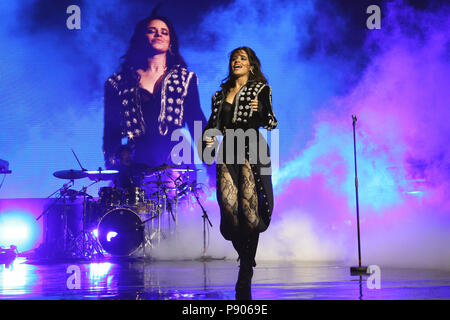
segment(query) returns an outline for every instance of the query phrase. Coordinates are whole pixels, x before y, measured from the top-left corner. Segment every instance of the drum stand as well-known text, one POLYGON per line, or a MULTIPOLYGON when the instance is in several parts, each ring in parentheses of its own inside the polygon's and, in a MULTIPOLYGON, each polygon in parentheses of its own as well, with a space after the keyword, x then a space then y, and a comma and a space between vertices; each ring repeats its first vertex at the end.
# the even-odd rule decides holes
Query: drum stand
POLYGON ((67 254, 67 236, 68 232, 67 223, 66 193, 69 188, 74 185, 74 180, 69 181, 46 198, 49 199, 59 192, 58 197, 54 199, 53 203, 47 208, 43 211, 41 215, 36 218, 36 221, 39 221, 45 214, 46 216, 44 224, 44 244, 45 258, 49 259, 57 256, 61 253, 58 251, 58 246, 51 246, 49 242, 49 222, 48 215, 50 211, 56 204, 59 200, 63 199, 63 213, 62 217, 63 223, 63 247, 61 252, 63 256, 67 254))
MULTIPOLYGON (((166 238, 165 234, 162 231, 161 225, 162 219, 162 215, 166 212, 167 202, 167 191, 161 179, 162 177, 161 172, 158 176, 157 185, 158 189, 157 194, 157 204, 156 213, 158 221, 158 225, 156 229, 152 233, 149 237, 150 241, 154 238, 156 237, 157 243, 159 245, 161 241, 161 237, 166 238)), ((152 224, 152 230, 153 228, 153 222, 152 224)))
POLYGON ((157 186, 156 199, 156 207, 152 210, 150 210, 152 216, 147 219, 143 219, 143 225, 145 225, 144 234, 144 240, 141 249, 143 250, 145 259, 147 255, 146 249, 160 245, 162 239, 166 239, 171 234, 176 234, 178 223, 178 187, 183 183, 178 181, 179 179, 174 179, 163 170, 162 170, 157 173, 156 188, 157 186), (166 175, 169 179, 173 181, 176 187, 175 190, 175 197, 173 203, 170 202, 168 193, 169 189, 162 180, 163 175, 166 175), (167 213, 167 226, 165 224, 167 235, 163 230, 164 215, 167 213), (157 228, 154 227, 154 221, 157 217, 157 228), (151 227, 147 224, 151 219, 151 227))
POLYGON ((148 258, 146 249, 150 249, 150 250, 155 247, 152 243, 152 235, 153 237, 155 233, 151 234, 151 230, 153 229, 153 220, 158 216, 153 214, 150 218, 143 221, 142 224, 144 227, 144 238, 140 249, 142 250, 144 258, 148 258), (151 219, 152 223, 151 227, 147 224, 151 219))
POLYGON ((90 231, 86 229, 87 209, 87 189, 93 185, 101 181, 102 180, 97 180, 87 186, 83 187, 80 191, 83 195, 83 206, 82 223, 83 225, 81 233, 76 237, 75 242, 75 247, 76 245, 78 250, 76 253, 77 256, 81 258, 86 258, 90 259, 94 256, 95 252, 101 257, 103 257, 103 250, 98 242, 93 236, 90 231))
MULTIPOLYGON (((183 190, 182 186, 188 186, 189 178, 188 176, 186 180, 186 178, 185 173, 181 174, 177 178, 173 178, 173 177, 166 173, 166 176, 174 183, 175 187, 175 194, 173 202, 173 208, 171 204, 169 209, 173 220, 174 220, 174 228, 172 233, 174 234, 176 239, 178 227, 178 202, 180 197, 186 194, 189 188, 186 188, 186 190, 183 190)), ((170 214, 168 217, 168 221, 169 229, 170 231, 170 214)), ((168 195, 165 192, 166 196, 168 195)))

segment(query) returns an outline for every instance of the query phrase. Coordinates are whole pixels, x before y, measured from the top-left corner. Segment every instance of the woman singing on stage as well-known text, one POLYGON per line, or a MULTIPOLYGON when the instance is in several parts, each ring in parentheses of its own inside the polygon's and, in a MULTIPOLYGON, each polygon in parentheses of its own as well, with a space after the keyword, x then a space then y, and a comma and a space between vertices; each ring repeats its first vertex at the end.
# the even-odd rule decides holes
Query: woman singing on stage
POLYGON ((202 156, 205 162, 211 163, 207 155, 214 153, 218 141, 215 136, 220 134, 224 137, 218 153, 216 166, 217 172, 217 197, 221 215, 220 231, 224 238, 231 241, 239 256, 240 266, 238 278, 236 285, 236 299, 251 299, 251 282, 258 242, 259 234, 267 229, 269 225, 273 208, 273 193, 272 189, 269 152, 267 142, 259 132, 260 126, 270 130, 274 129, 278 124, 272 109, 271 89, 261 71, 260 61, 252 49, 245 47, 240 47, 231 52, 229 64, 229 75, 223 80, 220 90, 215 93, 212 99, 212 113, 203 134, 202 156))

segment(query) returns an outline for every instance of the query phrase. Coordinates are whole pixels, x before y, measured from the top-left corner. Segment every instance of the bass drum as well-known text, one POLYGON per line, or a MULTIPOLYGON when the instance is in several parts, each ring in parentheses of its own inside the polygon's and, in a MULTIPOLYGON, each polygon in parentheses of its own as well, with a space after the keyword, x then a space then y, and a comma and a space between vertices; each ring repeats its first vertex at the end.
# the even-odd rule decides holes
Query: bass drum
POLYGON ((144 238, 144 227, 141 219, 135 212, 127 208, 117 208, 107 212, 101 219, 98 225, 98 240, 104 250, 114 256, 126 256, 130 255, 139 248, 144 238))

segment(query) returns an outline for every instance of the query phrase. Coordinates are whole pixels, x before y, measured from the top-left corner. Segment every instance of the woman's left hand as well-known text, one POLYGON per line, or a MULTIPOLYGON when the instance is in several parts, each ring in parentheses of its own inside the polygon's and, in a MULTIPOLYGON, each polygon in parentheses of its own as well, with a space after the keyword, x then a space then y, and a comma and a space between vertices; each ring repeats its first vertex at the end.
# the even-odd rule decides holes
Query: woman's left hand
POLYGON ((258 112, 258 101, 259 100, 255 99, 251 101, 250 103, 251 109, 252 107, 253 112, 258 112))

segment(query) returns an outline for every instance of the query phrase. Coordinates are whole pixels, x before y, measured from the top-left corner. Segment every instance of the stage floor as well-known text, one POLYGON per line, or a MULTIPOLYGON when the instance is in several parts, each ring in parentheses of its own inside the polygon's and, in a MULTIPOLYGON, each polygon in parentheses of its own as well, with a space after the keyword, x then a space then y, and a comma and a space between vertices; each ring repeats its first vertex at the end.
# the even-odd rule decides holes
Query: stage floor
MULTIPOLYGON (((0 266, 0 299, 21 299, 25 300, 58 299, 70 300, 111 299, 134 300, 138 299, 191 300, 234 300, 234 287, 238 270, 238 262, 229 260, 215 260, 206 262, 196 261, 115 261, 88 263, 84 262, 41 264, 32 264, 24 258, 17 258, 10 267, 0 266), (79 282, 71 281, 79 274, 79 282), (79 288, 71 289, 67 286, 76 286, 79 283, 79 288)), ((350 276, 349 266, 318 263, 287 262, 273 261, 258 261, 253 280, 252 294, 254 300, 351 299, 357 300, 388 299, 450 299, 450 271, 440 271, 409 269, 400 269, 381 267, 381 289, 368 289, 367 277, 350 276)))

